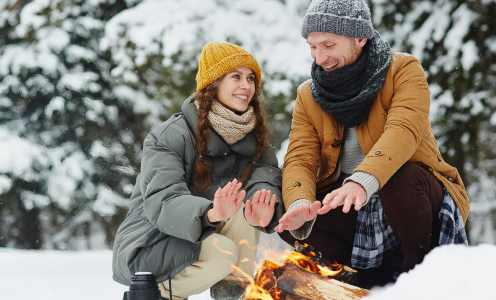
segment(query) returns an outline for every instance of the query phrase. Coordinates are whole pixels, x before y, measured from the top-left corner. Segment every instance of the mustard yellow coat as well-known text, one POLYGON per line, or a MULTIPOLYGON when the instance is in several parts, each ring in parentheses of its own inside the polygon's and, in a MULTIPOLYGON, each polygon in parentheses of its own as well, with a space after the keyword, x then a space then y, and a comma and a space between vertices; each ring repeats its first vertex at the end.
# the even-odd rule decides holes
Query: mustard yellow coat
MULTIPOLYGON (((366 159, 354 170, 365 172, 378 178, 381 189, 397 170, 407 161, 415 162, 433 174, 448 190, 460 211, 465 222, 468 216, 470 204, 464 186, 457 170, 444 161, 439 151, 429 119, 430 93, 423 68, 416 58, 408 54, 393 51, 393 58, 387 74, 384 86, 377 95, 367 119, 356 127, 359 142, 366 159)), ((282 194, 286 209, 297 199, 307 199, 314 203, 316 191, 325 192, 336 175, 336 168, 343 138, 344 127, 329 114, 323 111, 313 98, 310 89, 310 80, 299 87, 293 113, 292 128, 288 150, 285 158, 283 170, 283 190, 282 194)))

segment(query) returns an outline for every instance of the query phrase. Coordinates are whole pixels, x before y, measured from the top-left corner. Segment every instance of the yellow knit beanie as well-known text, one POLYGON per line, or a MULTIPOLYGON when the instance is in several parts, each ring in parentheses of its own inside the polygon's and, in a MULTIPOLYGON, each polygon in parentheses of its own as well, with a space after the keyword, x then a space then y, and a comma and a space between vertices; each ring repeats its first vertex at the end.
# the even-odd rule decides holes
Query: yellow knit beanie
POLYGON ((197 84, 197 91, 199 91, 207 86, 218 78, 230 71, 239 67, 248 67, 252 69, 255 74, 258 84, 260 86, 261 78, 261 73, 259 65, 252 55, 242 48, 236 45, 226 42, 210 42, 204 46, 199 59, 199 66, 196 78, 197 84))

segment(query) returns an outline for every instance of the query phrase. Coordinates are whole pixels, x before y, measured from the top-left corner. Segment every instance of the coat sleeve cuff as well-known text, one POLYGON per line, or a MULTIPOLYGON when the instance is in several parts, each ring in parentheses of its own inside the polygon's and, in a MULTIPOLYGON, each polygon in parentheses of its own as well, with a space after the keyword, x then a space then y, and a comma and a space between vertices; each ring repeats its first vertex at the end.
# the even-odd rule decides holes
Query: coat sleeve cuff
POLYGON ((295 207, 299 205, 303 205, 306 204, 310 205, 312 204, 311 201, 310 201, 306 199, 300 199, 295 201, 288 207, 287 212, 288 212, 294 208, 295 207))
POLYGON ((208 219, 207 214, 209 210, 213 208, 213 204, 211 204, 207 210, 205 212, 201 218, 201 222, 203 230, 210 228, 208 227, 213 227, 214 229, 220 224, 220 220, 219 222, 210 222, 208 219))
POLYGON ((378 191, 380 185, 378 179, 374 176, 370 174, 363 172, 358 171, 354 173, 349 177, 344 180, 343 185, 350 181, 353 181, 359 184, 365 189, 366 193, 366 200, 364 204, 362 205, 366 205, 369 201, 372 195, 378 191))
MULTIPOLYGON (((316 218, 315 219, 305 222, 300 228, 293 230, 289 230, 292 236, 297 239, 299 240, 303 240, 307 238, 310 234, 314 225, 316 218)), ((309 200, 305 199, 299 199, 294 202, 288 207, 287 212, 288 212, 295 207, 299 205, 303 205, 307 204, 309 205, 313 204, 309 200)))

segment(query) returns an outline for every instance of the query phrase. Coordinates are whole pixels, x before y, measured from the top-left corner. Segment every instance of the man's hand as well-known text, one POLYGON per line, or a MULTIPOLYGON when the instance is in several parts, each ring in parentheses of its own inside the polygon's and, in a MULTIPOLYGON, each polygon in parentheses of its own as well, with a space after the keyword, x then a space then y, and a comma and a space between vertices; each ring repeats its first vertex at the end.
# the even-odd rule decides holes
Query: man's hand
POLYGON ((243 189, 238 195, 238 191, 242 184, 237 182, 237 179, 232 180, 234 181, 228 183, 224 188, 219 188, 216 192, 214 196, 213 204, 213 208, 207 212, 207 217, 210 222, 218 222, 229 218, 233 216, 240 208, 246 193, 243 189))
POLYGON ((349 181, 344 185, 340 188, 335 190, 328 194, 326 196, 322 202, 323 206, 318 210, 318 214, 324 214, 337 207, 343 205, 343 209, 341 210, 345 213, 348 213, 353 203, 355 206, 355 210, 359 211, 366 200, 366 192, 362 185, 353 181, 349 181))
POLYGON ((254 195, 253 200, 247 200, 245 206, 245 217, 248 223, 253 226, 257 226, 266 227, 270 222, 273 216, 274 212, 274 208, 276 201, 276 197, 275 193, 271 198, 271 191, 266 191, 265 189, 261 191, 257 191, 254 195))
POLYGON ((287 211, 279 221, 279 225, 275 227, 275 231, 280 233, 286 230, 294 230, 300 228, 306 222, 315 219, 317 216, 317 212, 321 206, 321 201, 316 201, 311 205, 306 204, 302 205, 298 205, 293 208, 288 212, 287 211))

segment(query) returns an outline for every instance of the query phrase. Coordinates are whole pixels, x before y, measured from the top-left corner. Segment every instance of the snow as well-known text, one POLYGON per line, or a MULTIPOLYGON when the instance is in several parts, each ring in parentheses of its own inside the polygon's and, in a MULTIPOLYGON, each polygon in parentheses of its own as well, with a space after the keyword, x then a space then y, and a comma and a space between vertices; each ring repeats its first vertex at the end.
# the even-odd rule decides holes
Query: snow
MULTIPOLYGON (((417 31, 413 32, 408 40, 413 46, 412 54, 422 62, 423 52, 432 34, 432 38, 437 42, 443 37, 450 22, 450 11, 452 8, 452 3, 446 1, 446 3, 433 12, 417 31)), ((423 1, 417 8, 419 13, 432 10, 432 4, 423 1)))
MULTIPOLYGON (((76 300, 96 300, 121 299, 128 287, 114 282, 111 277, 112 252, 108 250, 88 251, 51 251, 47 250, 37 251, 19 250, 0 248, 0 263, 3 271, 0 276, 0 288, 3 300, 26 300, 30 299, 43 300, 65 299, 76 300)), ((373 294, 365 299, 370 300, 415 300, 419 299, 428 300, 448 299, 452 300, 485 299, 492 299, 496 293, 495 277, 493 273, 496 266, 496 245, 482 244, 477 246, 469 247, 458 245, 442 246, 431 251, 422 263, 409 272, 401 275, 396 283, 382 288, 372 289, 373 294)), ((208 290, 200 294, 189 297, 190 300, 198 300, 211 299, 208 290)), ((268 241, 277 237, 273 235, 264 235, 262 241, 268 241)), ((272 244, 272 248, 282 249, 286 246, 272 244)))
POLYGON ((448 299, 452 300, 483 299, 494 299, 496 289, 494 271, 496 267, 496 245, 482 244, 475 247, 469 247, 458 245, 450 245, 437 248, 430 252, 422 263, 409 272, 401 275, 395 284, 381 289, 372 289, 376 294, 366 298, 370 300, 415 300, 419 299, 428 300, 448 299))
MULTIPOLYGON (((134 68, 142 66, 149 55, 164 55, 163 67, 177 70, 194 69, 203 44, 212 40, 227 40, 241 45, 260 62, 264 78, 263 88, 269 97, 280 94, 290 97, 293 83, 308 78, 311 62, 308 46, 300 35, 302 18, 310 0, 187 0, 147 0, 114 16, 109 22, 95 19, 87 12, 73 20, 83 7, 69 4, 60 11, 54 5, 63 1, 33 0, 25 5, 20 12, 20 24, 8 33, 9 37, 24 41, 20 44, 2 45, 0 60, 0 108, 13 112, 17 100, 6 98, 10 91, 24 99, 32 98, 37 92, 47 95, 55 92, 55 96, 45 108, 28 114, 36 122, 43 112, 50 118, 74 111, 77 105, 71 101, 74 93, 98 93, 102 88, 100 75, 82 67, 85 61, 94 62, 101 68, 108 66, 98 56, 97 46, 110 51, 111 60, 119 65, 110 74, 123 85, 110 87, 114 96, 124 103, 129 103, 136 114, 152 112, 143 122, 159 124, 161 115, 174 102, 159 95, 156 100, 148 97, 134 68), (88 48, 71 43, 71 34, 77 33, 84 37, 95 39, 104 27, 105 33, 102 39, 88 44, 88 48), (73 66, 64 66, 59 56, 61 52, 73 66), (25 80, 26 72, 36 70, 36 74, 25 80), (171 57, 179 53, 178 63, 171 57), (50 19, 42 12, 50 10, 50 19), (134 51, 128 43, 137 46, 134 51)), ((38 135, 42 143, 20 138, 24 120, 14 120, 9 124, 3 124, 0 131, 0 196, 9 191, 18 179, 43 184, 47 192, 43 195, 28 191, 20 191, 26 208, 52 204, 61 209, 69 209, 79 196, 97 200, 80 211, 62 230, 54 233, 44 230, 45 248, 74 249, 105 248, 105 237, 99 232, 87 239, 76 237, 69 242, 65 241, 82 222, 92 222, 95 212, 104 216, 111 214, 126 201, 110 190, 90 181, 97 167, 75 144, 53 145, 52 141, 69 129, 60 124, 38 135)), ((481 53, 476 43, 470 39, 470 31, 478 15, 467 3, 455 7, 451 1, 412 2, 411 12, 395 15, 398 22, 389 33, 384 25, 380 32, 398 50, 407 46, 422 61, 436 42, 442 42, 447 53, 440 52, 428 70, 431 75, 460 65, 466 71, 478 65, 481 53), (427 19, 417 29, 418 21, 427 15, 427 19)), ((41 291, 41 299, 95 297, 80 290, 91 290, 84 278, 62 291, 64 297, 59 297, 53 285, 59 279, 51 274, 50 265, 59 266, 59 274, 65 272, 64 265, 75 266, 84 275, 86 265, 99 264, 99 257, 110 265, 110 252, 64 252, 46 251, 36 252, 11 250, 0 254, 1 266, 29 274, 16 280, 35 278, 34 288, 17 285, 7 287, 29 294, 30 298, 40 298, 36 291, 41 291), (26 272, 39 264, 45 267, 45 272, 26 272), (2 261, 18 260, 17 266, 2 261), (45 296, 43 286, 48 287, 49 294, 45 296)), ((493 221, 496 204, 494 178, 489 158, 473 166, 480 171, 468 174, 477 179, 466 190, 472 199, 470 225, 471 244, 496 243, 496 232, 493 221)), ((480 86, 466 92, 461 99, 443 86, 431 83, 432 101, 430 116, 433 122, 442 118, 453 108, 470 108, 469 114, 491 114, 491 107, 486 104, 495 102, 488 92, 478 90, 480 86)), ((120 112, 115 106, 103 105, 101 99, 85 98, 84 103, 88 108, 86 118, 100 124, 117 120, 120 112)), ((119 144, 109 145, 96 142, 90 152, 94 157, 109 158, 123 155, 123 146, 119 144)), ((16 12, 4 10, 5 6, 14 4, 18 0, 0 0, 0 26, 13 20, 16 12)), ((388 9, 386 0, 373 0, 375 24, 380 24, 388 9)), ((124 142, 132 146, 134 135, 124 128, 118 133, 124 142)), ((126 166, 113 166, 111 170, 134 176, 135 170, 126 166)), ((496 37, 484 40, 489 52, 496 53, 496 37)), ((277 155, 281 168, 288 144, 286 139, 277 155)), ((93 283, 99 292, 116 285, 111 281, 105 284, 93 283)), ((104 0, 90 0, 84 4, 85 9, 96 6, 104 0)), ((130 194, 134 185, 123 182, 123 190, 130 194)), ((294 99, 287 99, 286 112, 294 108, 294 99)), ((101 267, 108 281, 110 267, 103 263, 101 267)), ((106 299, 121 297, 122 288, 106 299)), ((496 113, 492 113, 489 123, 496 126, 496 113)), ((81 137, 85 128, 74 129, 77 136, 81 137)), ((484 142, 489 148, 493 140, 489 137, 484 142)), ((488 31, 488 25, 482 24, 480 31, 488 31)), ((469 117, 456 115, 450 121, 469 117)), ((461 258, 448 255, 455 263, 461 258)), ((481 4, 489 4, 495 0, 483 0, 481 4)), ((0 291, 4 290, 4 282, 0 282, 0 291)), ((447 136, 437 140, 447 142, 447 136)), ((437 274, 434 267, 427 269, 437 274)))
POLYGON ((45 115, 49 118, 51 118, 53 114, 53 112, 58 111, 61 113, 63 113, 65 109, 64 110, 65 101, 66 100, 61 97, 57 96, 53 98, 52 98, 49 103, 45 108, 45 115))
POLYGON ((36 162, 42 165, 48 165, 49 161, 46 157, 45 148, 41 146, 32 143, 15 135, 4 127, 0 127, 0 172, 4 174, 12 174, 19 178, 29 181, 39 176, 30 166, 35 162, 36 162), (24 159, 18 159, 18 157, 22 157, 24 159), (16 151, 12 151, 11 149, 16 149, 16 151))
POLYGON ((2 194, 9 191, 12 185, 12 179, 6 176, 0 175, 0 194, 2 194))
POLYGON ((279 164, 279 168, 283 169, 284 159, 284 158, 287 152, 287 149, 289 145, 289 139, 285 139, 281 144, 280 149, 281 150, 277 151, 276 156, 279 164))
POLYGON ((3 50, 4 51, 0 57, 0 75, 6 75, 10 72, 18 76, 23 68, 28 68, 32 69, 39 67, 42 69, 44 74, 54 74, 59 66, 57 56, 46 49, 34 49, 34 47, 30 47, 26 48, 26 46, 11 45, 3 50))
POLYGON ((127 199, 122 198, 110 189, 105 187, 100 187, 100 191, 98 192, 98 196, 96 200, 92 205, 92 209, 98 213, 103 216, 113 216, 116 212, 116 207, 120 206, 121 207, 127 207, 128 203, 127 199))
POLYGON ((468 40, 462 47, 462 52, 461 63, 463 68, 468 71, 469 70, 479 61, 479 50, 474 40, 468 40))
POLYGON ((466 94, 460 101, 459 107, 462 108, 470 108, 470 114, 472 115, 476 115, 481 113, 487 108, 485 108, 483 103, 484 99, 486 99, 491 96, 490 95, 489 91, 483 91, 475 93, 474 92, 466 94))
POLYGON ((476 14, 468 8, 464 2, 453 14, 454 26, 446 33, 446 37, 444 41, 444 46, 448 52, 445 62, 444 69, 448 72, 454 68, 459 52, 462 50, 464 37, 466 36, 470 28, 470 25, 476 17, 476 14))
POLYGON ((64 209, 68 209, 73 204, 75 200, 73 196, 78 189, 78 183, 84 180, 87 175, 91 173, 93 167, 84 154, 76 151, 74 145, 67 144, 62 148, 53 149, 50 151, 50 155, 52 166, 52 171, 49 173, 47 183, 47 193, 52 199, 56 199, 56 205, 64 209))
POLYGON ((39 11, 48 6, 49 0, 37 0, 25 5, 22 10, 20 15, 21 19, 21 24, 23 25, 17 27, 16 30, 17 35, 22 36, 26 35, 31 29, 38 29, 46 22, 46 18, 43 16, 38 14, 39 11))
POLYGON ((494 126, 496 126, 496 113, 493 113, 490 119, 490 124, 494 126))
POLYGON ((98 79, 98 74, 91 72, 84 72, 80 73, 68 73, 63 75, 58 84, 59 88, 65 87, 64 88, 79 92, 98 92, 101 88, 96 82, 98 79))
MULTIPOLYGON (((181 59, 195 66, 203 44, 216 40, 230 41, 240 45, 256 58, 265 74, 283 74, 288 78, 308 77, 312 59, 309 54, 308 46, 300 34, 302 18, 300 9, 308 6, 309 0, 276 1, 278 0, 242 0, 225 3, 213 0, 168 1, 156 0, 146 0, 134 7, 123 11, 109 20, 105 26, 105 34, 100 43, 100 49, 109 49, 118 65, 111 74, 132 80, 134 64, 140 65, 146 62, 147 56, 162 53, 165 57, 163 64, 167 67, 174 63, 170 58, 175 54, 181 52, 181 59), (127 52, 126 45, 130 40, 137 48, 133 51, 137 58, 132 62, 127 52), (159 42, 163 42, 163 50, 159 46, 159 42)), ((275 84, 274 94, 280 91, 280 85, 275 84)), ((177 62, 174 66, 181 67, 177 62)))
POLYGON ((44 195, 36 194, 30 191, 23 190, 20 194, 22 194, 20 196, 26 209, 29 210, 33 209, 35 207, 43 207, 49 204, 50 202, 49 198, 48 197, 44 195))
POLYGON ((51 50, 56 53, 61 52, 64 48, 70 44, 70 37, 68 32, 62 29, 56 28, 42 28, 37 31, 37 36, 39 41, 38 46, 43 49, 51 50))

